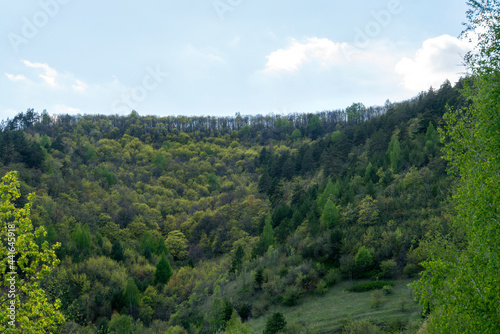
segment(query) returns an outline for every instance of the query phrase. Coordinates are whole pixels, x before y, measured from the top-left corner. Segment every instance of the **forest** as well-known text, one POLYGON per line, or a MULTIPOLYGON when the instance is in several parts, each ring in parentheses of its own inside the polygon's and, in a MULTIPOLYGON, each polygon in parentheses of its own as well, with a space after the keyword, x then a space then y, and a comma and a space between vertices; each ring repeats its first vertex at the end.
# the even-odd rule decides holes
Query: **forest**
MULTIPOLYGON (((498 21, 494 21, 480 52, 465 58, 474 73, 453 85, 449 81, 405 101, 369 108, 358 102, 344 109, 305 114, 224 117, 142 116, 135 111, 126 116, 82 115, 55 115, 30 109, 0 123, 0 154, 2 242, 2 293, 7 291, 9 227, 17 223, 18 253, 9 260, 18 263, 17 321, 19 333, 256 333, 264 325, 264 333, 494 333, 499 327, 498 231, 499 199, 499 112, 498 21), (334 329, 293 320, 287 312, 313 300, 319 303, 331 291, 344 284, 354 300, 357 291, 371 291, 372 309, 377 311, 400 282, 410 283, 411 306, 402 305, 397 320, 375 319, 362 315, 345 318, 334 329), (418 318, 403 312, 407 306, 417 310, 418 318)), ((468 12, 473 26, 477 17, 487 20, 479 3, 468 12)), ((6 330, 8 314, 2 309, 2 330, 6 330)))

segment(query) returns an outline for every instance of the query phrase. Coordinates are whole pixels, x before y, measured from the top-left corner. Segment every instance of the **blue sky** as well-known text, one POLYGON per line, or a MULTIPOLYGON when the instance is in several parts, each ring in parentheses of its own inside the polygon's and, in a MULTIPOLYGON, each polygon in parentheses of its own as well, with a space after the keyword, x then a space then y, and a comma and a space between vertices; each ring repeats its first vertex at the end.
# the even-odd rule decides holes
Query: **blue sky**
POLYGON ((39 111, 46 109, 51 114, 128 114, 133 108, 143 115, 219 115, 309 112, 344 108, 356 102, 372 105, 383 105, 386 100, 397 101, 412 97, 431 86, 438 88, 446 78, 454 82, 465 72, 460 62, 470 46, 458 39, 467 8, 464 0, 354 0, 349 2, 333 0, 251 0, 146 0, 142 1, 122 0, 26 0, 22 1, 4 1, 0 3, 0 119, 5 119, 29 108, 39 111))

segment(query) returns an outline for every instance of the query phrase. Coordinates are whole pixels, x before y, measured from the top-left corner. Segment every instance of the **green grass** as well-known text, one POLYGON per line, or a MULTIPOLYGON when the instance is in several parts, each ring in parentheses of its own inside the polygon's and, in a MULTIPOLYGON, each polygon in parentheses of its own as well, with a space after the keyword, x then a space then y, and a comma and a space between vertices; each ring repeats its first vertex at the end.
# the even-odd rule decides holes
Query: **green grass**
MULTIPOLYGON (((383 329, 388 330, 390 324, 398 322, 405 324, 420 319, 421 307, 414 301, 410 288, 406 286, 414 280, 405 278, 404 280, 394 280, 393 294, 383 296, 384 303, 377 308, 372 308, 372 291, 357 293, 346 291, 351 286, 347 280, 333 287, 323 296, 308 296, 300 300, 299 305, 292 307, 275 306, 270 308, 265 316, 255 319, 251 319, 248 323, 255 333, 263 333, 267 316, 275 312, 283 312, 288 325, 301 324, 317 333, 331 333, 340 332, 344 324, 349 321, 367 319, 377 324, 383 329), (406 301, 406 311, 401 311, 401 300, 406 301)), ((353 282, 357 284, 362 282, 353 282)))

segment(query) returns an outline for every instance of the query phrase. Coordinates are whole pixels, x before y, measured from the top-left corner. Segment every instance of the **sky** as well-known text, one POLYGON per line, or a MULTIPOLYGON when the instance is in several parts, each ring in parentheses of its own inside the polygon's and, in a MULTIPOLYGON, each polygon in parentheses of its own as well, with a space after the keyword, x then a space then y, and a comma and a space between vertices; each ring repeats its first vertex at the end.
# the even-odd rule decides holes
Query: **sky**
POLYGON ((461 64, 463 57, 471 46, 458 38, 462 30, 467 8, 465 0, 307 0, 119 0, 22 0, 24 1, 0 1, 0 119, 11 118, 31 107, 40 112, 45 109, 51 114, 112 114, 127 115, 134 109, 141 115, 196 115, 233 116, 238 112, 243 115, 305 113, 346 108, 356 101, 368 106, 383 105, 388 100, 395 102, 411 98, 431 87, 439 88, 446 79, 454 83, 467 71, 461 64))

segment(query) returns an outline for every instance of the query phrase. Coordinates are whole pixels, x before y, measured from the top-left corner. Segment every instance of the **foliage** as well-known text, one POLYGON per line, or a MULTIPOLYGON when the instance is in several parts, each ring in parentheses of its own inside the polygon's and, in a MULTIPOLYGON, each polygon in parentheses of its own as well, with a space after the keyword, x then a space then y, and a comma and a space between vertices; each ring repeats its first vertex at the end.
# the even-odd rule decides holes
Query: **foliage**
POLYGON ((393 282, 383 281, 372 281, 374 282, 361 283, 354 286, 348 289, 348 291, 355 292, 364 292, 372 290, 381 289, 385 287, 386 286, 393 286, 394 284, 393 282))
POLYGON ((169 232, 169 233, 165 243, 170 253, 177 259, 185 259, 187 255, 188 242, 185 236, 180 230, 176 230, 169 232))
POLYGON ((171 277, 173 273, 172 269, 167 259, 166 259, 165 255, 162 255, 156 267, 155 273, 154 276, 154 284, 167 284, 170 280, 171 277))
MULTIPOLYGON (((164 331, 169 328, 206 332, 210 330, 211 306, 214 298, 220 298, 225 321, 229 320, 224 296, 240 314, 266 315, 270 306, 282 303, 285 292, 300 293, 302 303, 313 293, 320 293, 343 278, 376 276, 379 266, 384 275, 398 275, 400 268, 417 274, 430 252, 426 236, 447 232, 451 223, 444 211, 453 177, 445 175, 446 166, 432 126, 441 123, 446 104, 460 108, 465 102, 459 94, 463 81, 452 87, 450 83, 401 103, 389 103, 382 107, 365 107, 360 104, 346 110, 335 110, 309 114, 221 117, 165 117, 130 115, 41 116, 31 111, 2 124, 0 139, 2 170, 19 169, 21 190, 36 192, 32 215, 34 226, 46 226, 48 234, 35 239, 37 243, 62 244, 56 251, 62 262, 42 283, 50 298, 59 298, 70 330, 76 332, 107 327, 116 312, 131 313, 136 331, 164 331), (399 171, 392 172, 389 150, 391 133, 397 135, 401 153, 399 171), (139 291, 139 301, 130 311, 123 294, 130 277, 139 291), (163 255, 171 268, 160 275, 163 255), (29 159, 37 150, 43 153, 39 161, 29 159)), ((19 197, 17 204, 24 205, 27 197, 19 197)))
POLYGON ((230 334, 250 334, 254 333, 252 331, 247 324, 243 324, 236 310, 234 310, 231 316, 231 318, 228 322, 225 329, 225 333, 230 334))
POLYGON ((363 320, 359 321, 352 321, 345 325, 342 332, 344 334, 375 334, 380 333, 380 331, 378 327, 367 320, 363 320))
POLYGON ((233 256, 230 271, 232 273, 240 271, 242 269, 243 261, 245 254, 243 247, 240 244, 233 256))
POLYGON ((500 328, 500 317, 498 311, 500 307, 500 283, 498 272, 500 261, 499 243, 500 189, 499 175, 500 165, 499 147, 500 143, 500 85, 500 69, 498 61, 500 50, 500 1, 469 1, 468 21, 466 34, 476 34, 479 42, 477 48, 466 56, 466 63, 475 75, 473 84, 466 89, 465 94, 472 102, 470 106, 460 109, 449 109, 445 116, 446 126, 442 132, 446 137, 444 150, 446 157, 450 162, 451 172, 459 175, 460 180, 453 196, 454 215, 453 220, 454 234, 460 236, 454 240, 438 238, 432 243, 432 259, 423 263, 425 269, 420 280, 415 286, 421 304, 431 311, 428 331, 432 333, 443 332, 493 333, 500 328))
POLYGON ((51 246, 46 241, 41 245, 36 245, 36 239, 47 234, 42 226, 34 229, 30 218, 33 195, 27 197, 28 202, 21 208, 16 208, 15 203, 21 196, 19 189, 20 185, 16 172, 10 172, 2 178, 0 185, 1 200, 0 205, 0 219, 2 223, 0 236, 1 240, 0 257, 0 272, 2 277, 1 284, 4 295, 3 306, 0 311, 0 330, 12 333, 45 333, 49 331, 55 331, 66 320, 59 309, 61 304, 59 300, 52 301, 40 285, 42 279, 48 276, 55 266, 60 264, 54 251, 59 247, 59 243, 51 246))
POLYGON ((282 313, 276 312, 274 313, 268 317, 265 328, 263 333, 266 334, 273 334, 278 333, 286 328, 287 323, 282 313))

